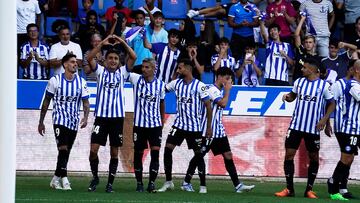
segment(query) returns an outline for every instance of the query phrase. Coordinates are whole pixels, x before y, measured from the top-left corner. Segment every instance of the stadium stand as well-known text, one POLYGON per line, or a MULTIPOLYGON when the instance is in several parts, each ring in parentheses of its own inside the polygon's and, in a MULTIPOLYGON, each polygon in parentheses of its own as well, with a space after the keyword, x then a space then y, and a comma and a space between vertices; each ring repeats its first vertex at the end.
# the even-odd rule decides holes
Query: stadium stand
POLYGON ((169 19, 182 19, 186 18, 187 9, 187 5, 186 0, 179 0, 175 1, 171 0, 163 0, 162 5, 162 10, 165 17, 165 18, 169 19))

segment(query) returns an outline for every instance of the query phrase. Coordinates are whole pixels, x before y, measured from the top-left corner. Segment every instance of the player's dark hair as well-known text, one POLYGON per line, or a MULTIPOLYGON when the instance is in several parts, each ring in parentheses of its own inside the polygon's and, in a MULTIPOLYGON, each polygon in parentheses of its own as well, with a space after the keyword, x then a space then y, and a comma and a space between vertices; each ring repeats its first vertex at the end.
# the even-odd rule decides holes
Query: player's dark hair
POLYGON ((27 32, 29 32, 29 29, 33 27, 36 27, 39 32, 39 26, 38 25, 34 23, 29 23, 31 24, 28 24, 26 28, 27 32))
POLYGON ((178 63, 178 64, 182 63, 186 66, 190 66, 192 69, 194 66, 194 62, 187 58, 183 58, 179 60, 178 63))
POLYGON ((226 67, 220 67, 216 72, 216 76, 224 76, 228 75, 232 77, 234 76, 234 73, 230 68, 226 67))
POLYGON ((76 55, 70 52, 69 52, 62 58, 61 63, 62 65, 66 62, 70 60, 70 59, 74 57, 75 59, 76 57, 76 55))
POLYGON ((107 50, 107 51, 105 55, 105 58, 107 58, 109 54, 115 53, 113 54, 116 54, 120 59, 120 52, 118 50, 114 49, 111 49, 107 50))

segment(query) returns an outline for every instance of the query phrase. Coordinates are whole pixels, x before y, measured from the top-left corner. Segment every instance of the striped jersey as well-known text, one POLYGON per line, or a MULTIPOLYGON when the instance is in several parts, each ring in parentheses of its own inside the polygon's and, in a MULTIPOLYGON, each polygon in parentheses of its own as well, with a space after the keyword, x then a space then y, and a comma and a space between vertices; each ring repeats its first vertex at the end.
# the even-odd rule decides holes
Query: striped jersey
POLYGON ((295 130, 307 133, 314 134, 321 134, 316 128, 317 124, 324 115, 326 100, 333 100, 333 94, 330 87, 329 83, 321 79, 311 81, 304 77, 296 80, 293 87, 292 92, 296 94, 297 98, 295 107, 289 129, 295 130))
POLYGON ((157 66, 156 77, 161 80, 167 83, 168 83, 172 80, 172 76, 174 75, 177 65, 177 61, 180 54, 180 50, 178 49, 174 51, 173 52, 167 44, 168 43, 153 43, 152 46, 151 52, 155 53, 156 54, 157 66))
POLYGON ((114 72, 109 71, 104 67, 98 64, 96 65, 97 85, 97 91, 95 111, 95 117, 114 118, 125 117, 125 106, 124 101, 125 103, 124 92, 124 82, 128 77, 128 73, 125 66, 121 67, 114 72))
MULTIPOLYGON (((219 90, 217 86, 213 85, 209 85, 207 88, 207 89, 212 106, 212 123, 211 127, 213 131, 213 133, 212 137, 215 138, 221 138, 226 136, 224 127, 222 121, 223 108, 216 103, 223 98, 223 91, 219 90)), ((205 109, 205 113, 206 115, 206 111, 205 109)))
POLYGON ((203 101, 207 101, 209 98, 208 92, 206 90, 206 85, 200 81, 194 78, 188 85, 183 79, 176 79, 167 84, 165 87, 167 91, 174 91, 177 98, 177 113, 175 121, 173 126, 174 126, 185 131, 195 132, 199 132, 203 130, 202 124, 203 106, 204 106, 203 101))
POLYGON ((275 41, 271 41, 267 43, 266 54, 266 58, 265 69, 264 78, 265 78, 284 81, 288 81, 288 73, 289 65, 285 57, 282 56, 280 52, 282 49, 290 58, 294 59, 294 55, 290 44, 285 42, 279 43, 273 42, 275 41))
POLYGON ((79 119, 80 104, 82 100, 89 98, 89 92, 87 86, 86 81, 77 74, 75 74, 74 80, 70 81, 66 79, 64 73, 54 76, 50 79, 46 88, 46 94, 53 98, 53 111, 52 116, 54 125, 61 125, 75 131, 78 129, 79 119))
POLYGON ((160 101, 165 99, 165 83, 158 79, 154 77, 153 81, 149 82, 146 81, 143 76, 135 73, 129 73, 129 81, 133 84, 134 102, 135 102, 134 107, 134 126, 138 127, 151 128, 162 126, 160 110, 160 101))
POLYGON ((345 114, 343 116, 343 121, 341 131, 343 133, 353 135, 360 135, 360 122, 359 124, 360 118, 360 83, 357 81, 352 79, 346 82, 345 93, 345 111, 344 109, 345 114))
MULTIPOLYGON (((22 45, 21 50, 20 59, 22 60, 26 60, 30 54, 31 51, 38 54, 40 58, 47 60, 49 60, 49 47, 45 44, 39 41, 37 46, 36 47, 32 47, 30 42, 28 42, 22 45)), ((24 69, 24 78, 33 79, 47 79, 47 76, 45 71, 45 67, 40 64, 34 57, 31 61, 28 67, 23 67, 24 69)))
POLYGON ((336 105, 334 119, 334 132, 341 132, 341 127, 343 119, 343 116, 345 108, 344 109, 345 103, 345 99, 344 94, 346 85, 346 81, 347 82, 345 78, 341 78, 332 85, 331 87, 334 94, 334 98, 336 102, 336 105))
MULTIPOLYGON (((221 59, 220 67, 226 67, 232 69, 230 70, 234 70, 235 69, 236 61, 234 58, 229 55, 228 55, 226 59, 221 59)), ((219 57, 219 54, 216 54, 211 57, 211 65, 214 66, 219 57)))

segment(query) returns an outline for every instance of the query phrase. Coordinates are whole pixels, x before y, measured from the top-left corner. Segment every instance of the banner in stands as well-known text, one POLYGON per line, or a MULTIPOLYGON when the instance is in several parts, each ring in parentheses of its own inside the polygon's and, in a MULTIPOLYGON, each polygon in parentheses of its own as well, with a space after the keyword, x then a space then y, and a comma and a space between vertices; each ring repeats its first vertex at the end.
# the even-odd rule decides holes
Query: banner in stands
MULTIPOLYGON (((234 86, 231 91, 231 92, 228 104, 224 112, 225 115, 242 115, 265 116, 291 116, 296 102, 288 103, 282 101, 282 95, 292 90, 290 87, 252 87, 234 86)), ((18 80, 18 100, 17 105, 18 109, 40 109, 42 100, 44 96, 44 91, 48 81, 40 81, 18 80)), ((125 96, 126 100, 125 105, 126 112, 133 112, 133 92, 131 84, 125 84, 125 96)), ((168 93, 165 98, 166 104, 166 113, 176 113, 176 99, 173 93, 168 93)), ((88 82, 89 90, 91 94, 90 99, 91 110, 94 110, 96 97, 96 82, 88 82)))

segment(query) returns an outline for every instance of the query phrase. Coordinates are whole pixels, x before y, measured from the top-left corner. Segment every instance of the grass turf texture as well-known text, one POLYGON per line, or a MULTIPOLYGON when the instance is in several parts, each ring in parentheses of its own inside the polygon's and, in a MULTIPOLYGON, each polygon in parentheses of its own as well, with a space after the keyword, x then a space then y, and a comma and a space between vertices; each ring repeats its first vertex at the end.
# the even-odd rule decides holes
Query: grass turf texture
MULTIPOLYGON (((271 182, 253 182, 245 181, 245 184, 255 184, 256 186, 254 190, 250 192, 246 192, 239 194, 234 192, 231 180, 207 180, 208 194, 199 194, 199 180, 193 180, 193 185, 196 192, 193 193, 181 191, 180 186, 182 180, 178 179, 174 179, 175 190, 162 193, 149 194, 148 192, 140 193, 135 192, 136 184, 135 178, 124 178, 122 177, 116 178, 113 187, 115 192, 111 194, 105 193, 105 185, 108 179, 104 177, 100 178, 100 183, 95 192, 88 192, 87 189, 91 177, 69 177, 73 191, 63 191, 51 189, 49 185, 51 177, 47 177, 17 176, 16 181, 16 202, 52 203, 63 202, 87 202, 91 203, 126 202, 138 203, 182 202, 190 203, 201 202, 222 202, 226 203, 233 202, 267 202, 265 203, 274 202, 330 202, 326 184, 315 183, 314 191, 318 193, 319 199, 315 200, 307 199, 303 197, 305 187, 305 183, 295 183, 295 189, 296 193, 295 197, 278 198, 274 196, 274 193, 280 191, 285 187, 285 183, 271 182)), ((350 201, 352 202, 360 202, 360 185, 350 185, 350 191, 358 198, 350 201)), ((164 181, 163 177, 158 179, 156 184, 157 189, 161 187, 164 181)), ((144 178, 144 187, 146 190, 148 180, 144 178)))

